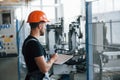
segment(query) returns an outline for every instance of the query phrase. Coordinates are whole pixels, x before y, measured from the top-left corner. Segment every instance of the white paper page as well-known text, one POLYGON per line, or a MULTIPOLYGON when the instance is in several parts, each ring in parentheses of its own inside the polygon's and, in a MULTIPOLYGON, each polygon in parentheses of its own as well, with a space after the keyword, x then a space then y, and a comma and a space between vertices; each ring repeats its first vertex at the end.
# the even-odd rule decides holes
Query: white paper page
POLYGON ((56 62, 53 63, 56 64, 63 64, 64 63, 73 57, 73 55, 68 55, 62 54, 58 54, 58 58, 56 62))

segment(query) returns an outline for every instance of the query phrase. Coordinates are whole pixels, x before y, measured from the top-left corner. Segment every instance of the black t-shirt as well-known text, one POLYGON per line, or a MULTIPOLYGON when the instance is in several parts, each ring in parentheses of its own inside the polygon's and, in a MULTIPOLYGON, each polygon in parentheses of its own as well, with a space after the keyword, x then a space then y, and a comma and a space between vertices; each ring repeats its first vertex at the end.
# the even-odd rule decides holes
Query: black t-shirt
POLYGON ((35 62, 35 57, 43 56, 46 57, 46 53, 45 50, 38 40, 39 39, 34 38, 36 37, 28 36, 25 40, 22 47, 22 51, 26 64, 28 71, 29 72, 40 71, 36 63, 35 62))

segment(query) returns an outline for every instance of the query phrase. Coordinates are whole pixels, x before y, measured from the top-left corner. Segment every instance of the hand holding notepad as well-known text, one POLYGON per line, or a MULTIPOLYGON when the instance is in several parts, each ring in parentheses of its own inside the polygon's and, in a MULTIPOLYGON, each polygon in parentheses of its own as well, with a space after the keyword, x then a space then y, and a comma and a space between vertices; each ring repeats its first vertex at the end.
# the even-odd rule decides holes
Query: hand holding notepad
POLYGON ((53 63, 56 64, 63 64, 64 63, 73 57, 73 55, 60 54, 58 54, 58 59, 53 63))

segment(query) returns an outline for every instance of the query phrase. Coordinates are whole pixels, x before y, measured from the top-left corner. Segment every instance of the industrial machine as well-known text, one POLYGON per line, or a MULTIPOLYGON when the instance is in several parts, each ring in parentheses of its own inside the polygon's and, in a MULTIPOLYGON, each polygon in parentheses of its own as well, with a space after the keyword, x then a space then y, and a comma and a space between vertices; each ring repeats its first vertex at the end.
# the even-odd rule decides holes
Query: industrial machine
POLYGON ((16 33, 16 28, 13 17, 14 13, 13 10, 3 10, 0 14, 0 20, 1 18, 0 23, 0 57, 15 56, 17 56, 17 48, 16 33))
POLYGON ((57 52, 59 54, 73 55, 73 57, 69 60, 63 64, 59 65, 56 65, 56 63, 53 67, 53 74, 62 75, 66 74, 70 76, 72 78, 69 80, 77 80, 77 76, 76 79, 73 76, 78 73, 82 73, 86 72, 86 54, 85 49, 83 46, 81 49, 80 45, 81 47, 80 42, 80 40, 82 37, 83 36, 80 28, 80 18, 83 16, 77 16, 79 17, 75 20, 77 21, 71 22, 71 24, 69 26, 69 32, 67 33, 64 32, 64 22, 63 18, 60 18, 60 19, 59 23, 52 24, 48 24, 47 26, 46 35, 46 48, 48 52, 49 53, 51 54, 57 52), (68 37, 67 39, 67 35, 68 33, 68 37))
POLYGON ((9 80, 9 79, 13 80, 17 80, 18 78, 18 59, 17 44, 16 31, 16 27, 15 23, 16 25, 14 18, 14 10, 12 9, 1 9, 0 14, 0 65, 1 63, 0 70, 0 80, 9 80))

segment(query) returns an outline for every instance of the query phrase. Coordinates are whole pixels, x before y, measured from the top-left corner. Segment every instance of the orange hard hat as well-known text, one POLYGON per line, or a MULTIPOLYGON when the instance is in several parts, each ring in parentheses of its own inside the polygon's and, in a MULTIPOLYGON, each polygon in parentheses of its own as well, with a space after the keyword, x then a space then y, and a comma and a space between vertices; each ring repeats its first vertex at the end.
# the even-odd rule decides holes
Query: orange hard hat
POLYGON ((30 23, 34 23, 44 21, 45 22, 49 22, 49 21, 46 16, 44 12, 42 11, 36 10, 34 11, 33 11, 29 14, 27 22, 30 23))

